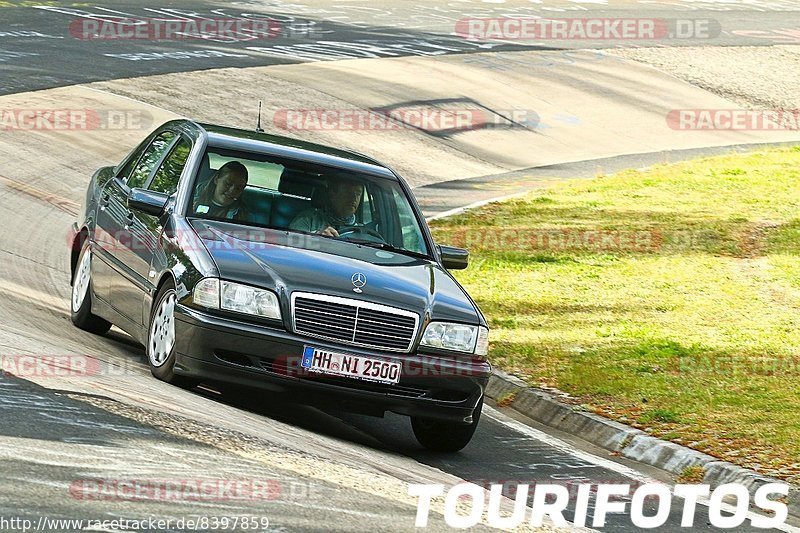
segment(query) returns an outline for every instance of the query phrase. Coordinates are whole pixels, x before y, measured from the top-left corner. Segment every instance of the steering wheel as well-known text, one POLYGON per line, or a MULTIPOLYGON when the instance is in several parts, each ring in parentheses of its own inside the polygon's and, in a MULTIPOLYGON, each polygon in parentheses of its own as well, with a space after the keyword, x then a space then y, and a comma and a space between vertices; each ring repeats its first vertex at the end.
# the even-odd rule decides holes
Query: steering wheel
MULTIPOLYGON (((371 237, 377 240, 375 242, 385 243, 386 241, 382 235, 373 229, 363 226, 343 226, 339 232, 339 238, 346 238, 350 235, 357 234, 371 237)), ((366 240, 372 240, 371 238, 366 240)))

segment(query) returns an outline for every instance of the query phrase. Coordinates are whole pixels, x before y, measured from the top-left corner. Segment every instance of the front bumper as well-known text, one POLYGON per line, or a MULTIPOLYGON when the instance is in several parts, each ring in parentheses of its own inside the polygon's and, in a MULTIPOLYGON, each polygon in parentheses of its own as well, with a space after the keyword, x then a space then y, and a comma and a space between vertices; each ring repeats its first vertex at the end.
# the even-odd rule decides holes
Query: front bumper
POLYGON ((176 373, 204 380, 236 384, 279 392, 290 400, 378 416, 388 411, 406 415, 470 423, 473 411, 482 397, 491 372, 491 365, 484 360, 458 357, 394 353, 368 350, 295 335, 281 328, 258 325, 229 318, 211 315, 179 304, 175 310, 176 326, 176 373), (367 356, 371 358, 398 361, 402 363, 400 383, 386 384, 308 372, 299 365, 305 345, 337 352, 367 356))

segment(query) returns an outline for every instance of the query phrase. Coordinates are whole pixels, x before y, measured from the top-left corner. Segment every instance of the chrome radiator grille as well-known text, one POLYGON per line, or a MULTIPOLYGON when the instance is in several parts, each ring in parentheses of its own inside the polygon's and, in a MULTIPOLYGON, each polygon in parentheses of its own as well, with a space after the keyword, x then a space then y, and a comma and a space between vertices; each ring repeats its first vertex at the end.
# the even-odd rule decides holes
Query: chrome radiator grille
POLYGON ((390 351, 409 351, 417 332, 418 316, 411 312, 386 306, 344 298, 306 293, 293 293, 292 298, 293 325, 295 332, 306 335, 358 346, 377 348, 390 351))

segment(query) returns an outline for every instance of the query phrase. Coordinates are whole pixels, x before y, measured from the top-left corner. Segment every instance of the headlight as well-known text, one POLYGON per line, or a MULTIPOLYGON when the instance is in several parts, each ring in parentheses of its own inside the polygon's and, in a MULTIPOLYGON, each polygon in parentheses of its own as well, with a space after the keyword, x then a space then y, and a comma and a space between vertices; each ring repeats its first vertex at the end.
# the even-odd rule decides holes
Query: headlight
POLYGON ((421 341, 421 345, 437 348, 481 355, 486 355, 488 348, 488 330, 484 327, 442 322, 431 322, 427 327, 421 341))
POLYGON ((281 316, 277 296, 270 291, 226 281, 221 281, 221 308, 227 310, 243 313, 252 314, 268 318, 280 319, 281 316))
POLYGON ((196 285, 193 292, 193 299, 195 303, 210 308, 227 310, 242 313, 268 318, 277 319, 281 318, 280 308, 277 296, 270 291, 214 278, 205 278, 196 285))

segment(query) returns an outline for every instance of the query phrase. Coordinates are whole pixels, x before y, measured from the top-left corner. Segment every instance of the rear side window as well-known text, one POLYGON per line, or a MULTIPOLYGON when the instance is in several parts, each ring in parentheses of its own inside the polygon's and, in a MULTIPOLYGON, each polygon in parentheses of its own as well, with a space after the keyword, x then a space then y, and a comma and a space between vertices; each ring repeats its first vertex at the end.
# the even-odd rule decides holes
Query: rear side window
POLYGON ((126 181, 126 185, 130 188, 134 188, 143 187, 149 177, 177 135, 171 131, 166 131, 157 136, 146 150, 136 167, 126 181))
POLYGON ((172 195, 177 189, 179 180, 182 173, 191 150, 191 144, 186 138, 181 138, 167 157, 164 162, 156 173, 148 189, 154 191, 172 195))
POLYGON ((209 161, 211 170, 215 171, 219 169, 226 163, 232 161, 236 161, 242 163, 247 168, 249 177, 248 182, 248 186, 274 190, 278 190, 278 185, 282 174, 285 167, 278 163, 266 161, 257 161, 225 156, 215 153, 209 152, 209 161))

